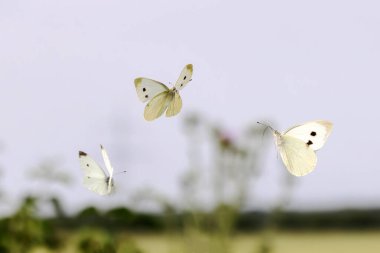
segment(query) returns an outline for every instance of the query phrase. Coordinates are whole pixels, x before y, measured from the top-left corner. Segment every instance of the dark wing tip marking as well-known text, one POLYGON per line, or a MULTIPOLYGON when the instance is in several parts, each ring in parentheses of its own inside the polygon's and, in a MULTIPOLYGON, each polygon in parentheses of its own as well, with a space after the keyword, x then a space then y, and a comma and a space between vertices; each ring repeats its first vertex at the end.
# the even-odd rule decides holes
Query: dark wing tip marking
POLYGON ((310 140, 307 141, 309 142, 305 143, 309 146, 313 144, 314 143, 310 140))
POLYGON ((136 87, 142 82, 142 78, 140 76, 138 79, 137 77, 134 81, 136 87))
POLYGON ((79 151, 79 157, 86 156, 87 156, 87 153, 83 152, 84 151, 79 151))

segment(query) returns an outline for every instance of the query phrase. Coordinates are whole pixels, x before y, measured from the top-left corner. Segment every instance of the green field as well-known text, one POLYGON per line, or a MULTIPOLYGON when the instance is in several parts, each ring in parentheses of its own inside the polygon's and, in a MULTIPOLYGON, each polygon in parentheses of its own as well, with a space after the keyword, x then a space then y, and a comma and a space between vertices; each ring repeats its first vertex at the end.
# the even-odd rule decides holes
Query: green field
POLYGON ((261 234, 239 234, 232 237, 225 237, 224 241, 222 236, 209 237, 210 235, 202 235, 198 233, 187 233, 186 236, 179 233, 175 234, 157 234, 119 233, 111 235, 99 230, 93 230, 89 229, 71 233, 72 232, 61 234, 66 239, 62 247, 55 249, 49 249, 43 245, 33 247, 29 250, 20 251, 16 245, 11 252, 46 253, 58 252, 61 253, 172 253, 380 253, 380 231, 376 232, 348 232, 344 231, 338 232, 285 232, 273 233, 269 236, 265 237, 261 234), (263 247, 264 240, 266 243, 268 247, 263 247))
MULTIPOLYGON (((286 253, 358 253, 380 253, 380 232, 311 232, 287 233, 283 232, 275 235, 273 239, 273 252, 286 253)), ((178 253, 189 252, 189 247, 200 250, 201 247, 203 251, 192 251, 195 253, 200 252, 205 253, 209 252, 206 245, 210 245, 210 240, 204 241, 203 245, 191 245, 191 241, 187 241, 178 236, 144 235, 132 235, 131 237, 136 243, 138 247, 146 253, 178 253)), ((250 253, 259 252, 262 236, 255 234, 242 234, 234 237, 231 244, 231 252, 242 253, 250 253)))

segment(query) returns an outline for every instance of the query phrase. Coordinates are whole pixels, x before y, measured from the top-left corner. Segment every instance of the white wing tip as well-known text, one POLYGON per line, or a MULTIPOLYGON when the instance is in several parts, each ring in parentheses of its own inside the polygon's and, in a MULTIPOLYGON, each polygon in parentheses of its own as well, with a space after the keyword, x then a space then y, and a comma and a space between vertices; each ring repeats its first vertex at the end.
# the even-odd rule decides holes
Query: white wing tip
POLYGON ((332 130, 333 126, 333 123, 329 121, 325 120, 321 120, 317 121, 317 122, 325 127, 327 132, 326 137, 327 138, 330 134, 332 130))
POLYGON ((325 120, 319 120, 315 121, 318 122, 318 123, 323 125, 327 127, 328 128, 332 128, 333 124, 331 121, 325 120))

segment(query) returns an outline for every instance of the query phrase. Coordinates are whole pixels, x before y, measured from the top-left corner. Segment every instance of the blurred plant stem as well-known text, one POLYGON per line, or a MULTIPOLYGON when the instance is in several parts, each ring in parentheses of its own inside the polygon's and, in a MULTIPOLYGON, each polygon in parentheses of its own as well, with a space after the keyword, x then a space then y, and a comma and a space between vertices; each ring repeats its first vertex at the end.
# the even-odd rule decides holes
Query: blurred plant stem
POLYGON ((257 252, 260 253, 270 253, 275 251, 274 240, 275 240, 277 229, 278 231, 277 225, 282 212, 290 200, 295 182, 293 176, 286 172, 284 174, 284 180, 282 183, 282 195, 280 195, 278 200, 276 204, 269 214, 267 218, 266 225, 262 231, 261 242, 259 248, 257 252))
POLYGON ((249 200, 249 192, 253 182, 257 177, 260 158, 260 151, 257 139, 262 133, 256 125, 248 128, 239 139, 229 133, 217 124, 211 124, 197 115, 193 114, 185 119, 185 132, 188 138, 188 147, 189 167, 181 181, 182 197, 183 205, 188 211, 188 215, 185 221, 185 238, 192 243, 186 243, 188 252, 210 252, 227 253, 231 252, 231 237, 234 233, 237 217, 249 200), (210 157, 208 160, 202 156, 204 148, 209 148, 210 157), (206 211, 212 209, 211 213, 206 211), (196 249, 194 245, 198 245, 196 249))

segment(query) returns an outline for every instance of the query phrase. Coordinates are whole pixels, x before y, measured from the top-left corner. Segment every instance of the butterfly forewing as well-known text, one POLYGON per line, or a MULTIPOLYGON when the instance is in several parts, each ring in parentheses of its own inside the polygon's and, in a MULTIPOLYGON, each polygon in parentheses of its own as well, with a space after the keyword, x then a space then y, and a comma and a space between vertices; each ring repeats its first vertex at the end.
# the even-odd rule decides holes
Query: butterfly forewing
POLYGON ((308 174, 313 171, 315 167, 317 162, 317 158, 315 152, 305 143, 302 140, 286 135, 278 137, 277 146, 281 157, 285 165, 289 172, 295 176, 303 176, 308 174))
POLYGON ((144 102, 148 101, 152 99, 159 94, 163 92, 168 91, 168 87, 165 85, 157 81, 151 79, 145 78, 139 78, 135 79, 135 85, 138 96, 141 101, 144 102))
POLYGON ((159 117, 164 113, 172 99, 173 99, 173 95, 168 91, 167 92, 163 92, 154 97, 146 106, 144 112, 144 117, 147 121, 151 121, 159 117))
POLYGON ((106 151, 102 145, 101 146, 101 151, 105 165, 107 170, 110 177, 111 178, 112 178, 113 172, 113 168, 110 162, 109 156, 108 155, 106 151))
POLYGON ((191 80, 193 71, 193 65, 191 64, 187 64, 183 69, 175 85, 175 88, 178 90, 180 90, 184 88, 188 83, 191 80))
POLYGON ((94 178, 104 179, 108 177, 107 176, 101 167, 89 156, 84 152, 80 151, 79 154, 79 158, 81 167, 87 177, 94 178))
POLYGON ((177 91, 176 93, 175 91, 174 96, 170 103, 166 112, 166 116, 169 117, 177 115, 181 110, 182 106, 182 100, 177 91))
POLYGON ((293 137, 301 140, 309 146, 314 150, 318 150, 318 149, 322 148, 326 141, 332 130, 332 123, 327 121, 319 120, 321 121, 316 121, 308 122, 304 124, 290 128, 284 134, 284 135, 293 137))

